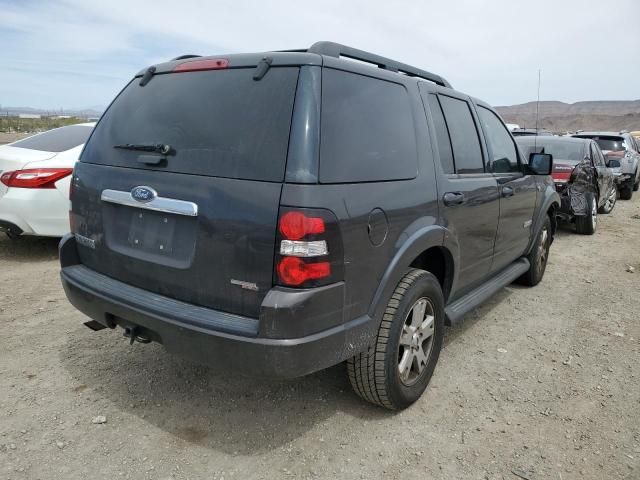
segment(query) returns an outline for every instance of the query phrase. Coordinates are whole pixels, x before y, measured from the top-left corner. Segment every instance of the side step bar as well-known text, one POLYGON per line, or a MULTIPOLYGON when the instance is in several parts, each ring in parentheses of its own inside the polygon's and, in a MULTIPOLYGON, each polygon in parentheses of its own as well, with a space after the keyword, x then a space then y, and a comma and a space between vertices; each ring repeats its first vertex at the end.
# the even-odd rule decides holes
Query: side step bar
POLYGON ((461 323, 463 316, 486 301, 498 291, 511 283, 527 271, 530 265, 528 259, 521 257, 489 280, 467 294, 452 303, 445 308, 445 314, 451 325, 455 325, 461 323))

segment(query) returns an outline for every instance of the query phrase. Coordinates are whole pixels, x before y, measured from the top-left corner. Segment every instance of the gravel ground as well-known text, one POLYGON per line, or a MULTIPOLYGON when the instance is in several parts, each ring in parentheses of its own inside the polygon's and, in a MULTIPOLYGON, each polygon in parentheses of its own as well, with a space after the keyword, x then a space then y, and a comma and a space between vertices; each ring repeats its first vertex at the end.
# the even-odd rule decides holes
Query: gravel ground
POLYGON ((86 320, 67 303, 59 282, 55 240, 41 239, 0 240, 0 479, 115 479, 351 478, 542 479, 640 479, 640 325, 640 194, 630 202, 620 201, 611 215, 602 216, 595 237, 577 236, 567 226, 558 233, 544 281, 533 289, 510 286, 468 317, 461 327, 448 329, 438 368, 424 397, 407 411, 393 414, 363 403, 351 392, 343 365, 296 381, 275 383, 235 376, 167 355, 159 345, 129 345, 120 334, 109 330, 94 333, 81 324, 86 320))

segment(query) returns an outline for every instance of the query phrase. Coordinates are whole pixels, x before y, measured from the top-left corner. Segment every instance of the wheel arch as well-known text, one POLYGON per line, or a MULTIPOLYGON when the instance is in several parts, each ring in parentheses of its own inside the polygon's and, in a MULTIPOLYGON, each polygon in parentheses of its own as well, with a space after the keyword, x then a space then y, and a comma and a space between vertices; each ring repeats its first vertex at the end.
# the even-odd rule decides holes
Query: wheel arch
POLYGON ((399 282, 409 269, 416 268, 427 270, 437 278, 441 285, 446 302, 451 293, 451 289, 456 275, 457 260, 459 256, 458 245, 454 238, 445 227, 438 225, 430 225, 419 228, 405 230, 399 237, 394 256, 388 265, 369 306, 369 316, 379 322, 385 310, 388 300, 399 282))

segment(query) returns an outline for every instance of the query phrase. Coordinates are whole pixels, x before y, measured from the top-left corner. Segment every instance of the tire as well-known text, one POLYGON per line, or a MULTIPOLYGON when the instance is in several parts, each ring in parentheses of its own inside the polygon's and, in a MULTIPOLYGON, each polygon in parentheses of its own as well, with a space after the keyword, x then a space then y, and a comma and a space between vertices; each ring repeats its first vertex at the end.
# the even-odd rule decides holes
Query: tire
POLYGON ((637 192, 640 187, 640 179, 639 177, 636 181, 636 175, 635 173, 632 180, 633 182, 633 189, 634 193, 636 190, 637 192))
POLYGON ((444 299, 441 287, 435 276, 423 270, 414 269, 409 271, 398 284, 388 303, 374 343, 366 351, 355 356, 347 361, 347 370, 352 387, 359 396, 369 402, 391 410, 398 410, 406 408, 419 399, 429 383, 439 356, 442 345, 444 330, 444 299), (401 372, 403 365, 408 367, 401 372))
POLYGON ((617 199, 617 189, 614 185, 608 195, 603 206, 598 209, 598 214, 608 214, 612 212, 615 206, 617 199))
POLYGON ((585 235, 592 235, 595 233, 597 226, 597 200, 594 194, 586 194, 587 201, 588 207, 591 213, 587 215, 575 217, 576 229, 577 233, 585 235))
POLYGON ((549 251, 553 236, 551 220, 547 215, 538 233, 535 241, 527 258, 530 264, 529 270, 516 280, 516 282, 523 285, 532 287, 537 285, 542 279, 544 275, 548 261, 549 251))
POLYGON ((631 200, 633 193, 633 186, 634 180, 633 178, 628 180, 621 184, 619 188, 620 198, 624 200, 631 200))

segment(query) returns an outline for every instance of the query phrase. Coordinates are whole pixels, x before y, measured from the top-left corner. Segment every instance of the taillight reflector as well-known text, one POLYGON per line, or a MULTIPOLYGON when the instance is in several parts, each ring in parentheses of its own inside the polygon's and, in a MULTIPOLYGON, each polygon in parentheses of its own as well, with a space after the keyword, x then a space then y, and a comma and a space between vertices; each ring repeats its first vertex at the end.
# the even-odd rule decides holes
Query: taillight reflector
POLYGON ((307 281, 322 279, 331 275, 331 266, 329 262, 307 263, 299 257, 283 257, 278 264, 277 269, 280 280, 286 285, 295 286, 301 285, 307 281))
POLYGON ((317 234, 321 234, 325 232, 325 223, 323 219, 318 217, 309 217, 300 212, 292 211, 285 214, 280 218, 279 229, 282 235, 289 240, 299 240, 308 235, 317 234))
POLYGON ((181 63, 174 68, 172 72, 188 72, 193 71, 212 70, 225 69, 229 67, 229 63, 228 59, 219 58, 217 59, 212 59, 194 60, 181 63))
POLYGON ((41 169, 28 169, 9 172, 5 172, 0 178, 0 181, 7 186, 13 188, 24 188, 47 189, 55 188, 55 183, 73 172, 72 168, 45 168, 41 169))

